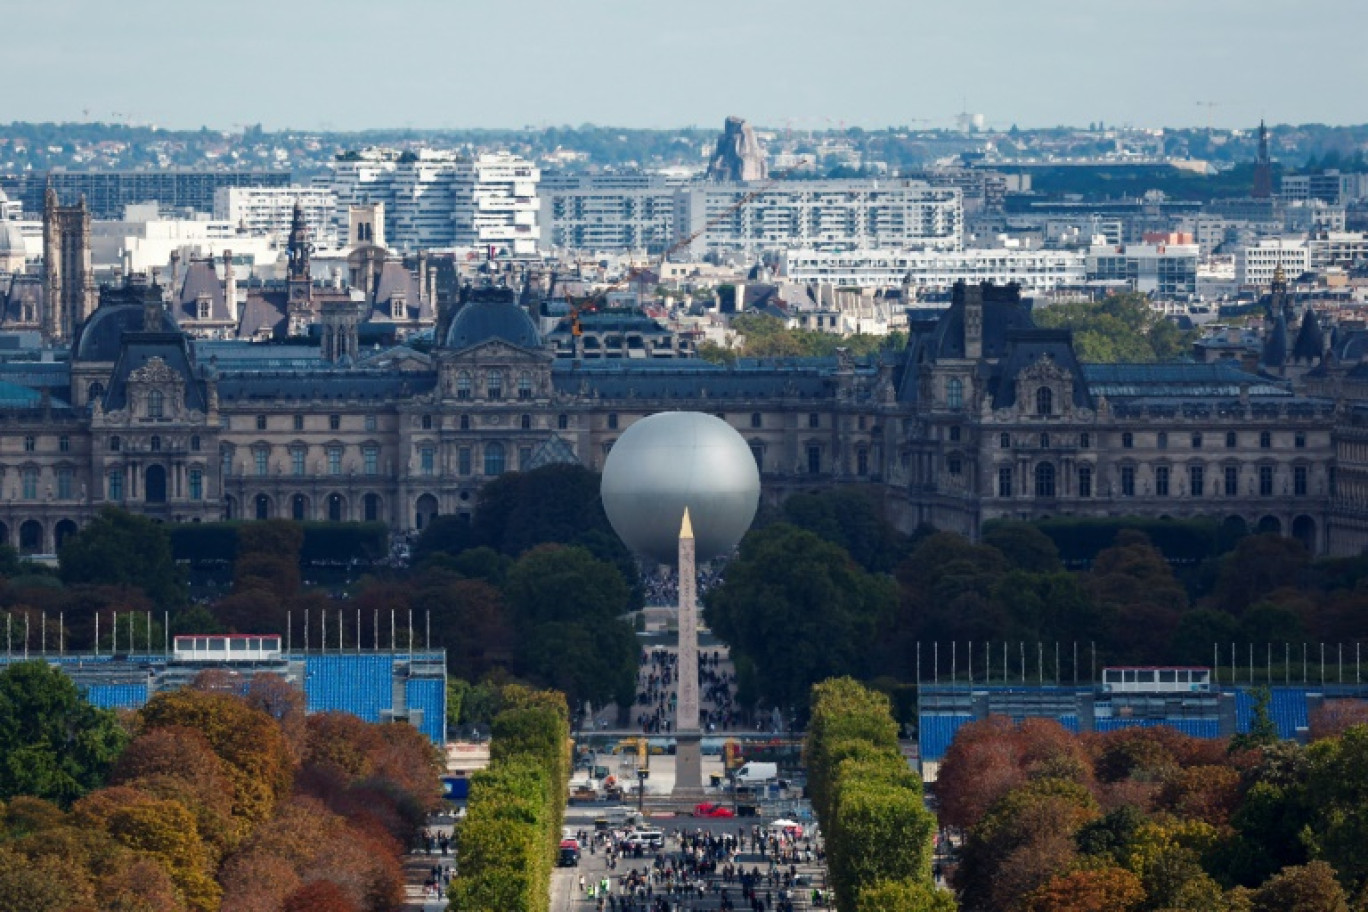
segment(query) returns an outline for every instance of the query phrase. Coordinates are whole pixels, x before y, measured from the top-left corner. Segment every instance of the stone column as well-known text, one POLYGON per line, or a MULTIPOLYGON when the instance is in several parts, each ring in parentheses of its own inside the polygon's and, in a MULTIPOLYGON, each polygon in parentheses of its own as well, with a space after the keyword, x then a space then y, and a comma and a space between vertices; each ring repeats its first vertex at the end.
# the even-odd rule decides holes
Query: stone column
POLYGON ((697 610, 696 597, 695 541, 687 507, 683 515, 678 547, 678 697, 676 715, 676 749, 674 797, 696 797, 702 795, 701 750, 699 720, 697 610))

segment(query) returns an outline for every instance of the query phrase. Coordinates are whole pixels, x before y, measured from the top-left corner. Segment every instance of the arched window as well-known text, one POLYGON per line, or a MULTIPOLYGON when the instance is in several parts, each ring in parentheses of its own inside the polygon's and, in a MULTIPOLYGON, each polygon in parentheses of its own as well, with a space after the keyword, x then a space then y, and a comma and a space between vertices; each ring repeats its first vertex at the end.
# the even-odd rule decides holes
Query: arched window
POLYGON ((468 372, 462 371, 457 375, 456 382, 456 397, 459 399, 470 399, 472 396, 472 378, 468 372))
POLYGON ((1047 416, 1053 414, 1053 393, 1051 389, 1047 387, 1040 387, 1036 393, 1036 414, 1042 416, 1047 416))
POLYGON ((501 372, 496 370, 491 370, 488 375, 487 380, 487 397, 491 400, 497 400, 502 399, 503 393, 503 376, 501 372))
POLYGON ((532 397, 532 381, 529 372, 521 372, 518 378, 517 395, 520 400, 530 400, 532 397))
POLYGON ((484 475, 489 476, 496 476, 503 473, 505 464, 505 455, 503 445, 497 442, 487 443, 484 449, 484 475))
POLYGON ((163 417, 163 404, 164 400, 162 391, 156 389, 149 391, 147 401, 147 417, 150 418, 158 419, 163 417))
POLYGON ((1037 497, 1055 497, 1055 468, 1052 463, 1042 462, 1037 465, 1035 471, 1035 492, 1037 497))
POLYGON ((103 397, 105 390, 104 385, 97 381, 91 383, 88 388, 88 400, 93 402, 103 397))
POLYGON ((946 390, 947 408, 954 410, 958 410, 962 408, 963 404, 963 383, 961 379, 957 378, 951 378, 947 381, 946 390))

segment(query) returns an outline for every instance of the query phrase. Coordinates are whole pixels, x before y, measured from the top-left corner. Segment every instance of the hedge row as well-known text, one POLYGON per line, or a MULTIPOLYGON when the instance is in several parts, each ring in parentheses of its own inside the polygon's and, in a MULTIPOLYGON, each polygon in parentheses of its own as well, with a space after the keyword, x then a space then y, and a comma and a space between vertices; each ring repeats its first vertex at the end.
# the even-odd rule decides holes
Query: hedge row
POLYGON ((827 858, 838 909, 891 912, 939 912, 956 908, 950 894, 936 890, 930 876, 935 817, 924 807, 921 781, 902 756, 887 696, 867 689, 849 677, 824 681, 813 688, 811 720, 805 745, 810 794, 826 838, 827 858))
POLYGON ((550 907, 550 883, 558 846, 571 768, 568 710, 563 694, 511 686, 502 692, 503 709, 492 722, 491 766, 473 776, 467 815, 459 830, 457 875, 452 881, 449 896, 453 912, 543 912, 550 907))
MULTIPOLYGON (((359 561, 368 562, 384 557, 388 550, 388 530, 384 523, 326 522, 302 522, 303 540, 300 556, 301 563, 306 564, 359 561)), ((242 520, 210 523, 180 523, 169 526, 174 559, 198 563, 211 562, 232 563, 238 554, 238 529, 247 523, 242 520)))

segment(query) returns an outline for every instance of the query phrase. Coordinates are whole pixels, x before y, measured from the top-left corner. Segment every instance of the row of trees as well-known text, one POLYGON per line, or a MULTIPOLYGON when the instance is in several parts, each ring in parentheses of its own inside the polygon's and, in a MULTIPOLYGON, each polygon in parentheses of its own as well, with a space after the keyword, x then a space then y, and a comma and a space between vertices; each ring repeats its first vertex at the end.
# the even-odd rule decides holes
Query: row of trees
POLYGON ((38 912, 79 909, 181 912, 185 910, 383 912, 403 903, 402 853, 440 800, 437 753, 421 734, 406 724, 371 725, 345 713, 305 716, 302 694, 279 678, 257 675, 248 687, 226 672, 205 673, 191 688, 156 695, 142 710, 120 719, 86 704, 69 678, 43 663, 17 663, 0 674, 0 736, 5 777, 0 812, 0 907, 38 912))
POLYGON ((898 746, 897 729, 886 698, 848 678, 827 680, 813 687, 811 720, 805 744, 809 790, 824 831, 831 879, 838 907, 866 912, 895 909, 905 912, 954 912, 950 895, 939 892, 931 881, 931 857, 935 820, 923 805, 921 780, 906 764, 898 746))
POLYGON ((563 694, 514 687, 504 690, 504 709, 494 718, 490 766, 472 777, 470 804, 459 832, 460 865, 448 893, 454 912, 483 912, 494 909, 510 912, 542 912, 550 906, 550 879, 555 862, 571 768, 568 711, 563 694))
MULTIPOLYGON (((715 363, 733 364, 737 358, 816 357, 833 357, 838 347, 849 349, 854 355, 869 355, 883 350, 898 351, 906 344, 906 335, 900 331, 881 336, 858 334, 846 337, 816 330, 790 329, 781 318, 759 313, 739 313, 731 319, 730 328, 743 337, 742 345, 725 347, 707 341, 699 347, 699 356, 715 363)), ((729 285, 718 288, 720 295, 735 294, 735 289, 729 285)))
POLYGON ((1073 331, 1075 349, 1080 361, 1096 363, 1172 361, 1188 357, 1196 333, 1184 330, 1152 309, 1144 293, 1125 292, 1109 295, 1102 302, 1053 305, 1034 312, 1035 324, 1045 328, 1067 328, 1073 331))
POLYGON ((1074 736, 1052 721, 1031 719, 1019 725, 994 717, 962 728, 941 766, 935 791, 941 802, 941 823, 965 833, 961 861, 953 876, 964 912, 1145 912, 1170 909, 1200 909, 1218 912, 1282 912, 1289 909, 1342 912, 1368 904, 1368 866, 1361 852, 1368 817, 1368 726, 1355 726, 1325 736, 1308 747, 1277 741, 1268 724, 1256 725, 1254 735, 1229 744, 1189 738, 1166 728, 1129 729, 1098 735, 1074 736))
MULTIPOLYGON (((899 535, 882 520, 863 492, 848 489, 794 497, 745 538, 721 585, 705 596, 705 616, 712 629, 733 646, 743 704, 761 701, 801 709, 807 686, 828 676, 855 675, 891 693, 917 678, 920 652, 923 677, 932 677, 932 643, 941 643, 941 674, 948 672, 950 643, 957 643, 962 660, 971 641, 978 669, 985 643, 1061 643, 1061 676, 1073 676, 1071 643, 1079 646, 1080 681, 1089 679, 1091 664, 1211 663, 1213 644, 1239 642, 1242 666, 1247 644, 1255 644, 1262 675, 1269 643, 1282 679, 1285 644, 1293 644, 1299 678, 1301 643, 1353 644, 1363 639, 1362 615, 1368 608, 1368 562, 1363 559, 1313 559, 1299 542, 1274 535, 1235 537, 1210 524, 1151 523, 1152 530, 1171 555, 1121 521, 1105 524, 1057 520, 1042 524, 994 523, 976 543, 949 532, 899 535), (1063 541, 1081 562, 1067 569, 1055 541, 1063 541)), ((1055 673, 1052 649, 1048 677, 1055 673)))

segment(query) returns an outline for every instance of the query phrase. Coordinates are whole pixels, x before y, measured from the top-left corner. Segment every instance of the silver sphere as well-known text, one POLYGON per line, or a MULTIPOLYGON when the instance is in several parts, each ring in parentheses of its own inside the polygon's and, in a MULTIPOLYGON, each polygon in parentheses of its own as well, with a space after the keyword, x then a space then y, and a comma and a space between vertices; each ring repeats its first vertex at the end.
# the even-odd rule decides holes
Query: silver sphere
POLYGON ((753 454, 742 436, 724 421, 710 415, 690 412, 663 412, 635 421, 614 443, 604 465, 601 486, 602 503, 612 527, 631 550, 664 564, 675 565, 683 511, 688 508, 695 539, 695 556, 699 563, 732 552, 753 521, 759 501, 760 478, 753 454))

